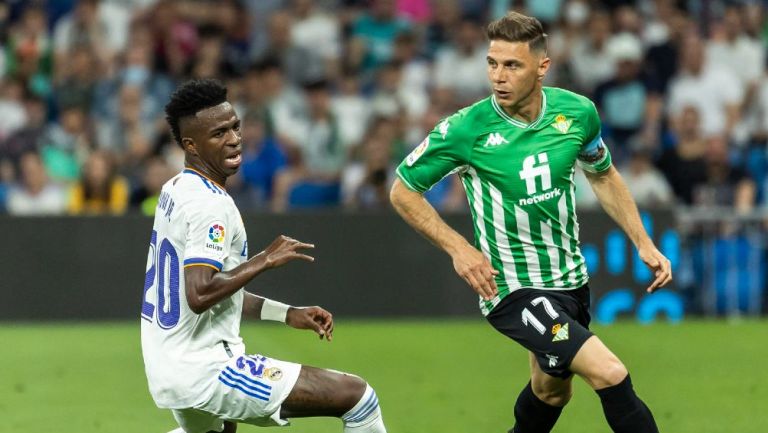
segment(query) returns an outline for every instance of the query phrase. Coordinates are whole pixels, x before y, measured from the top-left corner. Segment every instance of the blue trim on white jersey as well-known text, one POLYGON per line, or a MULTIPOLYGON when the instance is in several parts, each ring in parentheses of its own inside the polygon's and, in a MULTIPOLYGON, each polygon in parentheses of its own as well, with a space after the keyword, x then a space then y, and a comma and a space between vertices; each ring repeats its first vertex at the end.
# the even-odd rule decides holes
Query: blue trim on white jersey
POLYGON ((192 174, 200 178, 201 180, 208 189, 214 193, 224 195, 228 194, 221 188, 216 185, 206 177, 195 171, 190 169, 185 169, 182 173, 192 174))
MULTIPOLYGON (((230 367, 226 367, 226 369, 221 373, 229 373, 239 378, 241 378, 250 383, 254 385, 258 386, 267 390, 271 390, 272 386, 266 384, 244 375, 234 370, 230 367)), ((238 379, 233 379, 236 380, 238 379)))
POLYGON ((363 420, 369 416, 375 410, 378 405, 378 399, 375 391, 373 391, 364 405, 357 411, 349 416, 345 417, 345 421, 350 422, 358 422, 363 420))
POLYGON ((224 265, 220 262, 211 259, 203 258, 190 258, 184 260, 184 266, 191 265, 200 264, 204 264, 213 266, 220 271, 224 265))
POLYGON ((270 398, 250 392, 244 387, 247 386, 237 383, 232 383, 223 378, 219 376, 218 380, 224 384, 234 389, 236 389, 250 396, 267 402, 270 398))

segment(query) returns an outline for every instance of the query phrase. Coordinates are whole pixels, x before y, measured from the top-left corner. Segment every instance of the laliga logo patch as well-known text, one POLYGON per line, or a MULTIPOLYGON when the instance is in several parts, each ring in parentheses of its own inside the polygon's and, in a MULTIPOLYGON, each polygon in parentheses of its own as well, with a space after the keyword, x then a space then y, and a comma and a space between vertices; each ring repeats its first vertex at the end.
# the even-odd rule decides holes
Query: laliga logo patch
POLYGON ((212 242, 216 243, 220 243, 224 241, 225 235, 225 231, 224 226, 220 223, 214 223, 209 229, 208 233, 208 237, 212 242))
POLYGON ((411 166, 423 155, 427 148, 429 144, 429 137, 427 137, 407 156, 406 161, 407 166, 411 166))

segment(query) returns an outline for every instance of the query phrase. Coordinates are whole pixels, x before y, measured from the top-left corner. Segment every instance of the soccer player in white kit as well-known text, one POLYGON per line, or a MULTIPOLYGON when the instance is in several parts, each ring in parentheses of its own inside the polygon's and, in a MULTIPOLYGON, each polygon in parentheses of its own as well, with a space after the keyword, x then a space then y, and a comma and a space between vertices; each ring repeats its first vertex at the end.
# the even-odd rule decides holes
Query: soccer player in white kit
POLYGON ((371 386, 358 376, 278 360, 259 354, 248 354, 239 333, 241 317, 281 321, 295 328, 313 330, 329 342, 333 335, 333 320, 330 313, 319 307, 293 307, 249 293, 242 287, 262 272, 296 259, 314 261, 300 250, 314 247, 282 235, 261 252, 249 259, 247 237, 239 211, 224 187, 226 178, 237 171, 242 160, 240 122, 232 106, 226 99, 226 89, 218 80, 190 80, 178 88, 165 108, 166 117, 176 141, 185 150, 185 169, 163 186, 156 212, 150 243, 141 314, 142 348, 149 388, 158 407, 171 409, 180 427, 171 433, 236 432, 237 423, 265 426, 286 425, 292 417, 332 416, 342 418, 344 433, 386 433, 377 397, 371 386))

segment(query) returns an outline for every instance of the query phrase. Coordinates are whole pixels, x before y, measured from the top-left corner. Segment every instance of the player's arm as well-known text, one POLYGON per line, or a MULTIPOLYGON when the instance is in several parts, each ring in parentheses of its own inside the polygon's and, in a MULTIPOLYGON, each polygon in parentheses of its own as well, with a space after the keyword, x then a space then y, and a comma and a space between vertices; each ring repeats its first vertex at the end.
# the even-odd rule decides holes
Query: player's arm
POLYGON ((244 291, 243 311, 242 316, 259 320, 272 320, 286 323, 290 326, 299 329, 310 329, 317 333, 322 340, 325 336, 330 343, 333 337, 333 330, 334 326, 332 314, 326 310, 318 306, 306 307, 296 307, 288 305, 244 291))
POLYGON ((220 271, 214 267, 203 265, 185 265, 184 273, 187 302, 191 310, 197 314, 202 313, 239 290, 259 274, 269 269, 278 267, 293 260, 298 259, 313 262, 314 258, 299 251, 303 249, 314 248, 314 245, 301 242, 286 236, 279 236, 263 251, 233 269, 226 271, 220 271))
POLYGON ((618 224, 631 240, 637 249, 640 257, 644 262, 655 274, 655 279, 647 289, 650 293, 672 281, 671 263, 656 247, 646 232, 639 214, 636 204, 620 174, 613 165, 609 165, 602 171, 583 170, 599 202, 608 215, 618 224))
POLYGON ((451 256, 456 271, 483 299, 490 300, 498 293, 494 277, 499 273, 491 265, 487 258, 442 219, 434 208, 424 199, 423 195, 407 188, 400 180, 396 178, 390 193, 390 200, 393 206, 400 216, 412 227, 431 242, 446 252, 451 256))
POLYGON ((397 170, 398 176, 390 192, 390 201, 400 216, 418 232, 451 256, 455 270, 483 299, 489 300, 498 294, 494 276, 498 274, 486 257, 457 232, 445 223, 436 211, 423 197, 423 193, 453 170, 468 163, 473 137, 463 128, 461 115, 455 115, 440 123, 430 134, 400 165, 397 170))

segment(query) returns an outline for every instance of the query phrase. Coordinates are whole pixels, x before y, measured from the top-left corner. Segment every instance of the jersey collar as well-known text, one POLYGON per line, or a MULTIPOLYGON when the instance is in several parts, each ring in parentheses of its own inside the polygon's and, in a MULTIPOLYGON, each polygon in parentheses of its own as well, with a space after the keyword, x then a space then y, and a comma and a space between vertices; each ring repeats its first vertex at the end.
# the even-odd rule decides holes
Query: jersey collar
POLYGON ((219 184, 215 181, 206 176, 202 173, 196 170, 189 167, 185 167, 183 171, 183 173, 193 174, 205 179, 206 180, 212 183, 217 187, 224 191, 225 193, 226 189, 223 186, 219 184))
POLYGON ((528 124, 520 121, 513 118, 504 111, 502 107, 498 104, 494 95, 491 96, 492 105, 497 114, 511 124, 517 127, 525 129, 528 128, 532 128, 538 125, 542 119, 545 113, 546 109, 546 93, 542 90, 542 96, 541 109, 538 117, 532 122, 528 124))

